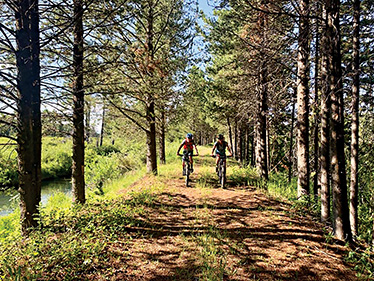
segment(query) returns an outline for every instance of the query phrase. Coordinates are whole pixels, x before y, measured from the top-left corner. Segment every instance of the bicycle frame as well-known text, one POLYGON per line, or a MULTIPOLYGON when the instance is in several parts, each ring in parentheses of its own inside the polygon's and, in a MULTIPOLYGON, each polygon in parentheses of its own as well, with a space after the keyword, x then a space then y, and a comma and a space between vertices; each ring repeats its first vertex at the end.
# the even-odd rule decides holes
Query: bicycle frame
POLYGON ((196 155, 187 155, 183 154, 185 155, 179 155, 182 156, 182 160, 184 164, 183 166, 183 170, 185 177, 185 186, 188 187, 189 185, 190 180, 191 166, 190 158, 188 158, 196 155))
POLYGON ((221 187, 223 188, 225 187, 226 179, 226 158, 222 158, 219 160, 218 167, 218 174, 221 187))
MULTIPOLYGON (((226 180, 226 163, 227 157, 231 157, 229 156, 220 156, 220 161, 219 159, 218 166, 217 175, 219 178, 220 187, 225 188, 226 180)), ((217 157, 216 155, 213 157, 217 157)))
POLYGON ((189 185, 190 178, 189 180, 190 173, 190 167, 191 165, 188 154, 187 156, 182 158, 184 163, 184 167, 185 181, 185 186, 188 187, 189 185))

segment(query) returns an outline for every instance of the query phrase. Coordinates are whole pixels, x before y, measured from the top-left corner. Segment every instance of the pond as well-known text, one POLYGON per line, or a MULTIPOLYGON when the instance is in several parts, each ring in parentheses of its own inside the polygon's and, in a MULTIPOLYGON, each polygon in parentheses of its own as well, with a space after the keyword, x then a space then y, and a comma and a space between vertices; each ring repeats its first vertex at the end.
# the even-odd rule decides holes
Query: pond
MULTIPOLYGON (((48 181, 42 182, 41 201, 44 206, 50 197, 54 194, 58 192, 62 192, 72 197, 71 193, 71 179, 60 179, 58 180, 48 181)), ((6 192, 0 192, 0 217, 8 214, 14 211, 14 208, 18 206, 19 202, 18 193, 15 191, 12 192, 8 191, 6 192)))

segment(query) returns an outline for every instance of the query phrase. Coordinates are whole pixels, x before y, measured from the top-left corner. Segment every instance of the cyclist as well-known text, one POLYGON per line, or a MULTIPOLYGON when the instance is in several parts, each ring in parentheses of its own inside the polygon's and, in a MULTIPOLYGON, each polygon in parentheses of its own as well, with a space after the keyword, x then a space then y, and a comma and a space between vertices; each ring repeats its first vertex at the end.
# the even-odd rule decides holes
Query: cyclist
MULTIPOLYGON (((189 132, 186 136, 186 139, 184 140, 183 141, 178 149, 177 154, 179 157, 181 148, 183 147, 183 153, 184 157, 189 157, 189 158, 191 165, 191 172, 193 172, 193 159, 192 159, 194 147, 196 151, 196 156, 198 156, 198 150, 195 144, 193 139, 193 135, 190 133, 189 132)), ((183 160, 183 172, 184 174, 184 169, 185 163, 183 160)))
MULTIPOLYGON (((221 158, 224 159, 226 159, 226 148, 227 148, 230 154, 229 156, 231 157, 232 156, 232 152, 230 147, 226 141, 224 140, 224 136, 221 134, 219 134, 218 137, 218 141, 214 144, 211 155, 212 156, 214 157, 214 153, 215 151, 216 161, 216 172, 218 172, 218 164, 221 158)), ((226 166, 226 161, 224 161, 224 162, 226 166)))

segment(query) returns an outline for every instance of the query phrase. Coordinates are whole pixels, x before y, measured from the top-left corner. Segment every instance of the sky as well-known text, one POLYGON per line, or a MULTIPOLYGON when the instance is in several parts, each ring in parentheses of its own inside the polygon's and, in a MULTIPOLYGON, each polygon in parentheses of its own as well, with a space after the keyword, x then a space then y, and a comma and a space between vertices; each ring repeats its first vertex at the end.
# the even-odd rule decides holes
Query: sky
MULTIPOLYGON (((206 68, 206 64, 203 60, 211 56, 206 52, 206 47, 201 37, 200 37, 195 40, 195 44, 193 48, 196 56, 196 58, 201 58, 202 60, 196 65, 200 68, 204 70, 206 68)), ((213 17, 213 6, 214 0, 198 0, 199 9, 202 10, 207 17, 213 17)), ((198 21, 200 26, 204 26, 203 20, 199 19, 198 21)))
POLYGON ((208 15, 212 15, 212 10, 213 10, 211 2, 213 1, 211 0, 198 0, 199 6, 199 7, 204 13, 208 15))

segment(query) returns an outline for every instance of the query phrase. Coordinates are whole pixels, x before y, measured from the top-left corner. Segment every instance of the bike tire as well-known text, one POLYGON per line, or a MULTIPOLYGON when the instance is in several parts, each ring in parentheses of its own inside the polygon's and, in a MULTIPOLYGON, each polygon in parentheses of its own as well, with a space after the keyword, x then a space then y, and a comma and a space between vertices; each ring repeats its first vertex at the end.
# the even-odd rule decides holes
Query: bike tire
POLYGON ((225 188, 226 178, 226 173, 224 165, 221 166, 220 177, 220 184, 222 188, 225 188))
POLYGON ((186 174, 185 179, 185 186, 188 187, 189 185, 190 178, 189 180, 190 170, 189 163, 186 163, 185 168, 185 176, 186 174))

